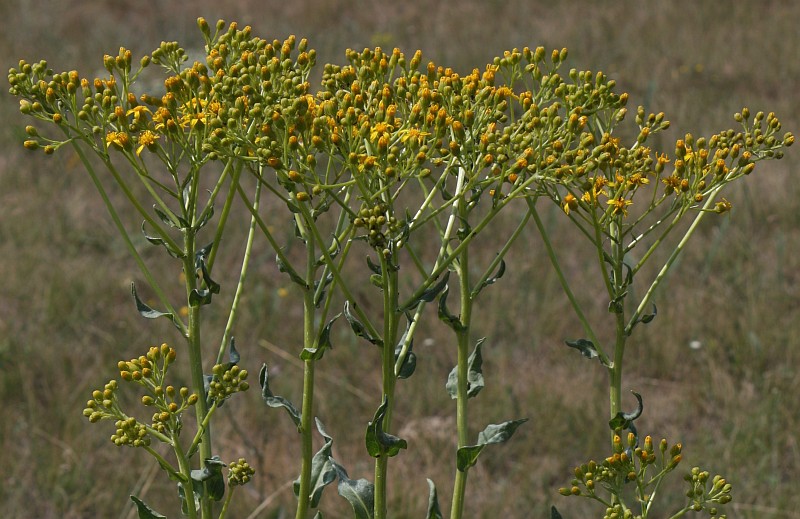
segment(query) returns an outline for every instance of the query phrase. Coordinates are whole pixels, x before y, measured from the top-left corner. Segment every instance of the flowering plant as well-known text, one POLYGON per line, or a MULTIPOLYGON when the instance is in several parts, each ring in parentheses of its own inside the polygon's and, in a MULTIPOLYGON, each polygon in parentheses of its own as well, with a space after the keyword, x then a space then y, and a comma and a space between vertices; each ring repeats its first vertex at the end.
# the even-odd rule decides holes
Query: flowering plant
MULTIPOLYGON (((165 43, 135 66, 129 50, 103 58, 109 76, 89 81, 75 72, 53 73, 45 62, 20 64, 9 72, 10 92, 20 98, 20 112, 57 127, 59 138, 46 137, 30 125, 24 147, 51 154, 68 144, 81 159, 157 303, 147 303, 132 285, 135 307, 145 319, 169 319, 186 349, 163 345, 118 365, 119 377, 93 393, 83 413, 91 422, 114 421, 113 443, 146 450, 178 486, 182 513, 193 518, 226 517, 234 490, 254 478, 254 468, 241 458, 226 464, 212 447, 212 420, 226 400, 250 385, 233 337, 243 291, 255 282, 247 276, 255 238, 262 234, 274 252, 278 269, 293 282, 302 305, 303 397, 299 407, 270 390, 268 365, 261 367, 258 382, 266 405, 285 410, 300 434, 299 476, 294 486, 298 519, 318 508, 325 487, 335 482, 358 518, 388 517, 389 459, 410 447, 393 422, 393 410, 403 397, 398 382, 413 376, 418 360, 412 344, 428 303, 436 303, 437 317, 454 333, 454 367, 443 386, 457 403, 451 519, 463 517, 468 473, 487 446, 507 442, 526 419, 490 424, 470 441, 469 401, 484 388, 482 339, 475 340, 472 320, 481 291, 499 281, 507 267, 504 258, 532 220, 587 337, 566 343, 608 370, 612 455, 600 464, 591 461, 577 468, 571 486, 560 493, 591 498, 606 506, 606 517, 634 517, 629 488, 646 518, 661 481, 681 461, 681 446, 661 443, 656 454, 649 435, 641 440, 634 424, 644 406, 629 414, 621 409, 623 361, 627 340, 636 326, 655 318, 654 293, 705 215, 730 211, 731 203, 717 196, 727 185, 751 174, 758 161, 780 157, 793 140, 773 114, 737 113, 742 131, 726 130, 706 139, 687 136, 676 144, 674 159, 650 149, 647 138, 669 126, 663 115, 637 110, 638 133, 629 147, 614 133, 627 114, 627 99, 604 74, 573 70, 561 76, 567 50, 516 49, 465 75, 396 50, 347 51, 348 65, 325 65, 318 91, 309 82, 317 58, 305 39, 263 40, 236 24, 211 26, 202 18, 197 21, 206 43, 206 60, 188 65, 185 51, 176 43, 165 43), (315 409, 315 372, 331 345, 332 329, 342 316, 354 335, 375 347, 381 388, 373 397, 376 411, 365 432, 366 453, 375 460, 374 478, 353 479, 332 454, 332 441, 315 409), (611 340, 601 340, 569 283, 539 213, 542 199, 554 201, 593 247, 615 332, 611 340), (130 209, 141 219, 145 241, 162 249, 186 279, 183 300, 170 299, 119 214, 130 209), (242 247, 239 273, 224 327, 210 346, 204 319, 221 288, 214 266, 219 253, 232 254, 237 245, 242 247), (634 284, 661 246, 673 247, 640 299, 633 301, 634 284), (230 242, 229 214, 238 202, 251 215, 243 243, 230 242), (154 411, 150 420, 138 418, 117 396, 124 386, 141 391, 140 404, 154 411), (136 82, 154 64, 165 72, 163 93, 141 93, 136 82), (191 386, 175 388, 166 376, 177 358, 185 359, 191 386), (510 212, 520 223, 506 235, 485 230, 501 211, 510 212), (472 252, 477 246, 494 248, 497 256, 483 266, 472 252), (108 194, 110 183, 123 193, 129 206, 119 208, 108 194), (458 298, 458 313, 447 306, 452 281, 458 298), (293 236, 283 243, 275 228, 293 226, 293 236), (312 443, 315 428, 326 442, 315 454, 312 443), (292 243, 303 249, 300 259, 286 252, 292 243), (173 451, 169 456, 152 446, 158 441, 173 451), (687 228, 677 225, 686 217, 693 220, 687 228), (676 244, 667 238, 683 232, 676 244), (263 210, 277 205, 284 213, 263 210)), ((730 501, 730 484, 695 468, 688 475, 690 504, 672 517, 693 509, 717 513, 716 505, 730 501)), ((442 517, 436 486, 431 482, 426 518, 442 517)), ((163 517, 137 497, 132 496, 140 518, 163 517)))

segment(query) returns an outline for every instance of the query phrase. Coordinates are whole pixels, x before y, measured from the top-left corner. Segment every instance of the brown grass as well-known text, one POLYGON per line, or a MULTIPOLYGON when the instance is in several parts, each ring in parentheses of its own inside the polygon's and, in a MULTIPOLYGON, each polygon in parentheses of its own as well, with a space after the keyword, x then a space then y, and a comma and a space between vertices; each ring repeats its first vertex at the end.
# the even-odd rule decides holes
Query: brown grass
MULTIPOLYGON (((56 69, 78 68, 89 75, 100 68, 102 55, 124 45, 141 54, 154 49, 161 40, 177 39, 190 48, 200 46, 194 20, 198 15, 250 23, 258 35, 281 38, 290 33, 308 36, 323 61, 341 61, 344 49, 376 45, 423 50, 427 57, 461 70, 481 66, 506 48, 527 46, 568 47, 572 66, 605 70, 631 95, 631 103, 666 112, 673 125, 664 147, 683 130, 701 135, 732 124, 731 114, 745 106, 777 112, 787 130, 798 131, 799 37, 800 4, 785 1, 688 3, 504 1, 312 2, 160 2, 7 0, 0 5, 0 62, 12 67, 20 59, 47 58, 56 69)), ((165 511, 174 508, 174 485, 149 477, 152 462, 111 446, 107 428, 87 424, 80 412, 90 390, 110 378, 115 362, 174 335, 168 324, 144 322, 133 311, 126 284, 137 275, 90 184, 68 152, 50 160, 21 150, 23 120, 5 89, 0 94, 0 182, 0 281, 0 448, 3 471, 0 499, 5 517, 69 518, 132 517, 127 494, 137 492, 165 511)), ((796 309, 800 300, 800 193, 792 174, 799 163, 794 149, 783 162, 769 164, 728 196, 736 208, 729 217, 708 221, 658 297, 659 317, 633 338, 625 386, 643 393, 646 407, 639 430, 685 443, 686 465, 700 464, 734 482, 733 517, 784 518, 799 516, 800 414, 796 309), (700 350, 689 349, 690 340, 702 343, 700 350)), ((552 503, 567 517, 587 517, 586 502, 561 498, 554 490, 568 482, 574 464, 604 454, 607 442, 605 380, 601 370, 562 345, 580 330, 544 258, 520 250, 509 258, 509 274, 485 293, 478 332, 486 337, 486 389, 474 403, 474 435, 486 423, 523 415, 531 418, 514 439, 470 472, 469 517, 545 517, 552 503)), ((432 328, 418 342, 419 372, 401 387, 396 421, 412 445, 393 465, 393 518, 422 516, 427 495, 426 476, 436 480, 444 509, 448 509, 452 435, 441 434, 452 423, 453 405, 442 386, 453 361, 450 337, 432 328)), ((295 477, 298 441, 283 413, 266 409, 255 391, 222 409, 231 420, 216 433, 225 460, 245 456, 258 467, 256 482, 242 497, 233 517, 244 517, 262 501, 275 497, 261 517, 280 517, 279 507, 291 509, 293 496, 284 484, 295 477)), ((276 291, 288 282, 275 271, 271 253, 262 246, 257 254, 258 274, 266 283, 249 293, 236 337, 247 368, 255 373, 264 360, 275 368, 274 391, 299 401, 298 368, 273 350, 296 351, 299 333, 282 325, 298 314, 276 291)), ((335 440, 334 451, 353 476, 370 477, 372 468, 362 449, 364 427, 376 404, 342 390, 343 381, 370 393, 378 381, 350 363, 373 352, 341 330, 322 369, 329 378, 320 380, 319 413, 335 440)), ((596 287, 583 253, 569 233, 555 233, 575 287, 596 287)), ((347 504, 329 490, 322 502, 327 517, 347 517, 347 504)), ((562 225, 555 207, 545 222, 557 231, 562 225)), ((596 298, 589 288, 579 296, 589 304, 596 298)), ((599 320, 608 315, 599 307, 590 313, 599 320)))

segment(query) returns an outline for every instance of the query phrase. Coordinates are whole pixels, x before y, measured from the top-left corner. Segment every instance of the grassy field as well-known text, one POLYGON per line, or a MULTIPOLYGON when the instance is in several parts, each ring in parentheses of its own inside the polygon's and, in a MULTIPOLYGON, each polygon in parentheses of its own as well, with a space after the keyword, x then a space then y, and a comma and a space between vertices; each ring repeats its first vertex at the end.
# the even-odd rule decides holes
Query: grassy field
MULTIPOLYGON (((734 125, 732 115, 744 106, 777 113, 787 131, 800 132, 800 31, 800 3, 772 0, 757 2, 619 2, 494 0, 381 2, 373 1, 165 1, 159 2, 6 0, 0 4, 0 61, 6 68, 45 57, 56 70, 76 68, 91 78, 102 70, 102 55, 126 46, 141 56, 165 40, 179 40, 188 50, 201 48, 195 18, 236 20, 263 37, 307 36, 319 53, 319 62, 342 62, 345 48, 399 47, 460 71, 478 67, 513 47, 569 48, 569 66, 603 71, 617 79, 618 90, 630 92, 630 105, 665 112, 673 127, 661 138, 665 149, 686 131, 700 136, 734 125)), ((22 149, 26 123, 5 87, 0 94, 0 281, 0 465, 0 508, 7 518, 134 518, 128 495, 135 492, 154 504, 175 502, 173 483, 164 484, 150 458, 134 459, 108 442, 109 427, 92 426, 80 415, 90 391, 114 375, 115 361, 137 355, 151 344, 178 340, 168 324, 141 321, 130 300, 128 285, 138 274, 77 160, 68 151, 49 158, 22 149)), ((800 517, 800 379, 797 375, 800 289, 800 185, 794 179, 800 158, 793 148, 783 161, 768 163, 726 196, 735 206, 731 215, 708 219, 658 297, 658 319, 635 335, 625 386, 643 394, 646 407, 638 430, 684 443, 686 468, 696 464, 724 474, 735 486, 729 517, 774 519, 800 517)), ((605 373, 562 344, 580 329, 544 255, 519 250, 508 259, 509 274, 486 294, 485 307, 498 310, 479 317, 479 334, 487 336, 486 389, 475 402, 474 424, 525 416, 531 419, 494 458, 471 471, 467 517, 547 517, 553 503, 568 517, 589 517, 586 503, 557 495, 578 462, 607 455, 605 373)), ((451 437, 436 434, 455 412, 443 385, 454 356, 441 332, 431 330, 419 348, 420 365, 396 416, 413 448, 396 459, 391 507, 394 518, 423 517, 427 494, 426 476, 440 483, 441 502, 448 504, 451 469, 439 459, 453 447, 451 437)), ((259 474, 232 517, 244 517, 266 500, 261 517, 288 517, 293 498, 288 483, 296 476, 297 440, 284 414, 265 408, 256 390, 223 408, 231 420, 216 436, 225 459, 247 456, 259 474)), ((236 338, 246 367, 255 374, 263 361, 275 368, 274 390, 298 401, 300 368, 294 359, 300 332, 282 324, 300 314, 279 295, 287 281, 278 273, 266 244, 260 243, 256 274, 266 281, 248 295, 236 338)), ((363 426, 374 412, 375 402, 343 389, 343 383, 371 389, 380 385, 347 365, 360 345, 342 331, 320 382, 319 408, 336 440, 334 451, 354 475, 368 476, 372 470, 363 450, 363 426)), ((563 262, 576 286, 597 286, 580 246, 563 262)), ((326 517, 347 517, 347 504, 329 491, 323 500, 326 517)), ((563 224, 555 207, 545 219, 556 230, 563 224)), ((533 232, 527 238, 533 251, 540 246, 533 232)), ((600 304, 593 316, 607 315, 600 304)))

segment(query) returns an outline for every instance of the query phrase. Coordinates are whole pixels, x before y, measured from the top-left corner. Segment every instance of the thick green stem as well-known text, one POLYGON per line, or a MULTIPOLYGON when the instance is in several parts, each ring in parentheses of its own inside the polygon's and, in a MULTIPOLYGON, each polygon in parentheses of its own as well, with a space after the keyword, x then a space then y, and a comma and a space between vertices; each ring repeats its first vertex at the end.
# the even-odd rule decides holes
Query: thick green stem
MULTIPOLYGON (((383 421, 383 430, 389 432, 394 401, 394 391, 396 379, 395 370, 395 349, 397 341, 398 309, 398 279, 396 267, 381 254, 379 254, 384 284, 383 298, 384 302, 383 309, 384 319, 382 365, 382 388, 384 397, 388 400, 387 408, 383 421)), ((374 515, 375 519, 385 519, 387 515, 387 488, 388 466, 389 456, 381 455, 375 461, 375 474, 374 515)))
MULTIPOLYGON (((189 324, 186 338, 188 349, 192 391, 200 397, 195 406, 198 427, 204 423, 208 410, 205 395, 203 364, 200 327, 200 307, 189 304, 189 324)), ((196 247, 194 231, 187 228, 184 232, 184 272, 186 280, 186 295, 188 303, 193 291, 197 289, 197 280, 194 262, 196 247)), ((199 445, 200 463, 201 468, 205 467, 206 459, 212 458, 211 435, 211 426, 203 427, 202 438, 199 445)), ((211 519, 211 502, 207 499, 202 499, 202 519, 211 519)))
MULTIPOLYGON (((311 469, 313 454, 312 445, 315 359, 304 360, 303 391, 300 428, 301 440, 301 468, 296 519, 303 519, 307 516, 311 490, 311 469)), ((306 240, 306 285, 303 290, 303 340, 304 348, 313 349, 316 345, 315 322, 314 287, 316 256, 315 238, 302 224, 300 228, 306 240)), ((313 227, 313 220, 309 220, 309 225, 313 227)))
MULTIPOLYGON (((173 441, 173 447, 179 466, 180 473, 183 480, 181 483, 184 493, 184 498, 189 518, 192 519, 197 519, 197 512, 195 508, 195 504, 193 486, 191 476, 191 467, 180 445, 177 441, 173 441)), ((204 519, 207 516, 203 515, 204 519)))
MULTIPOLYGON (((468 434, 468 390, 469 350, 472 301, 470 282, 468 249, 464 249, 455 266, 459 278, 461 309, 460 318, 461 326, 456 331, 458 347, 457 358, 457 413, 456 417, 458 442, 458 448, 466 447, 469 443, 468 434)), ((454 488, 450 515, 451 519, 460 519, 463 513, 465 493, 467 481, 467 468, 463 472, 457 468, 454 483, 454 488)))
MULTIPOLYGON (((613 363, 608 367, 610 382, 609 388, 610 410, 610 418, 614 417, 621 409, 621 394, 623 361, 627 336, 625 329, 625 315, 624 300, 628 287, 624 275, 624 247, 622 243, 621 226, 615 221, 609 224, 609 230, 612 238, 611 243, 612 276, 609 294, 611 308, 615 316, 615 334, 614 357, 613 363)), ((613 447, 614 431, 611 431, 611 438, 613 447)), ((601 247, 600 242, 596 246, 601 247)))

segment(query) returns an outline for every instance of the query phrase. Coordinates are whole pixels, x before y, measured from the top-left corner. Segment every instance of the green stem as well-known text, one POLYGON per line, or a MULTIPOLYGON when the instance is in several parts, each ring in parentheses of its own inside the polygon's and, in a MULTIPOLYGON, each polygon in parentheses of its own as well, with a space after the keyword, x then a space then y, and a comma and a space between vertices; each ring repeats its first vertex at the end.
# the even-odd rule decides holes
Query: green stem
POLYGON ((229 486, 229 489, 224 500, 222 508, 218 517, 218 519, 224 519, 227 515, 228 508, 230 503, 232 499, 232 496, 236 487, 234 486, 229 486))
MULTIPOLYGON (((197 511, 195 507, 194 492, 191 474, 191 466, 178 441, 173 441, 173 449, 178 462, 181 476, 181 482, 184 492, 184 497, 186 506, 190 519, 197 519, 197 511)), ((205 515, 204 510, 202 517, 210 519, 210 509, 209 516, 205 515)))
MULTIPOLYGON (((199 396, 195 409, 198 427, 203 424, 208 413, 207 403, 205 394, 200 326, 200 307, 189 304, 189 326, 186 338, 188 348, 190 372, 193 392, 199 396)), ((189 301, 193 290, 197 289, 197 281, 194 263, 196 245, 194 232, 187 228, 184 232, 184 270, 186 281, 186 292, 187 302, 189 301)), ((199 446, 200 462, 200 468, 204 468, 206 459, 210 459, 212 455, 211 438, 211 428, 208 424, 203 430, 199 446)), ((202 499, 202 519, 211 519, 211 502, 207 499, 202 499)))
POLYGON ((166 309, 170 313, 174 316, 173 321, 183 335, 187 335, 188 331, 184 323, 178 318, 178 314, 172 306, 135 247, 110 199, 98 177, 83 151, 78 144, 72 141, 73 147, 83 163, 104 203, 120 235, 125 242, 128 249, 149 285, 154 291, 160 302, 166 309))
MULTIPOLYGON (((622 242, 621 227, 616 219, 609 223, 609 230, 612 237, 611 244, 611 255, 613 276, 611 280, 611 288, 609 292, 609 296, 615 316, 615 332, 614 361, 608 368, 610 382, 609 386, 610 418, 614 417, 621 409, 621 394, 623 361, 627 336, 625 326, 624 300, 626 291, 628 287, 624 275, 624 247, 622 242)), ((611 431, 612 447, 615 432, 611 431)))
MULTIPOLYGON (((469 352, 472 301, 470 282, 468 249, 464 249, 455 265, 459 280, 461 308, 460 321, 462 326, 456 330, 458 351, 457 356, 457 413, 456 420, 457 424, 458 448, 466 447, 469 443, 468 434, 468 388, 469 352)), ((450 519, 460 519, 463 513, 468 468, 463 471, 457 469, 455 477, 450 519)))
MULTIPOLYGON (((304 360, 303 389, 300 430, 301 438, 301 468, 296 519, 304 519, 307 515, 310 502, 311 484, 311 468, 313 455, 312 444, 312 428, 314 389, 315 359, 304 360)), ((314 348, 316 340, 314 321, 314 277, 316 272, 315 263, 316 256, 313 236, 306 233, 307 260, 306 271, 306 286, 303 290, 303 307, 304 311, 303 330, 303 340, 305 348, 314 348)))
POLYGON ((647 307, 657 288, 666 277, 669 271, 688 242, 690 238, 703 218, 708 213, 714 202, 715 198, 722 186, 708 193, 706 200, 704 204, 690 226, 657 275, 646 292, 636 310, 632 315, 627 327, 628 332, 638 320, 647 307))
MULTIPOLYGON (((221 247, 222 236, 230 211, 235 193, 239 183, 239 179, 242 167, 241 163, 237 161, 231 181, 231 185, 223 206, 223 210, 218 223, 213 242, 213 245, 207 261, 207 267, 211 272, 217 253, 221 247)), ((209 211, 220 185, 222 177, 217 185, 208 203, 208 207, 204 209, 200 216, 207 211, 209 211)), ((229 161, 221 177, 225 176, 231 163, 229 161)), ((259 188, 257 192, 261 192, 259 188)), ((260 189, 260 182, 258 186, 260 189)))
MULTIPOLYGON (((396 379, 394 354, 397 341, 398 309, 398 277, 396 267, 379 252, 380 263, 383 280, 383 314, 384 319, 382 365, 382 386, 383 394, 388 402, 386 411, 383 421, 383 430, 389 432, 394 400, 394 391, 396 379)), ((377 458, 375 464, 375 470, 374 519, 383 519, 387 518, 387 496, 388 456, 382 455, 377 458)))
MULTIPOLYGON (((251 221, 249 229, 239 278, 235 292, 228 319, 223 335, 216 361, 217 364, 221 363, 226 349, 229 343, 236 318, 239 305, 252 252, 252 248, 257 224, 255 218, 251 216, 251 221)), ((261 183, 257 183, 253 204, 253 210, 257 213, 259 208, 261 189, 261 183)), ((216 240, 212 253, 217 250, 216 240)), ((232 186, 231 195, 235 190, 232 186)))
POLYGON ((565 275, 561 267, 548 234, 535 206, 535 200, 526 198, 530 213, 542 238, 548 256, 555 270, 560 283, 585 332, 597 350, 598 356, 602 364, 608 365, 610 362, 581 307, 570 287, 565 275))
POLYGON ((477 293, 484 285, 489 278, 496 270, 516 240, 522 233, 527 226, 527 223, 531 216, 530 212, 526 212, 517 227, 482 275, 475 284, 471 296, 475 297, 477 293))

